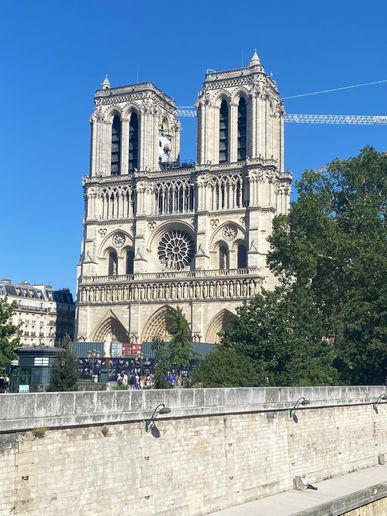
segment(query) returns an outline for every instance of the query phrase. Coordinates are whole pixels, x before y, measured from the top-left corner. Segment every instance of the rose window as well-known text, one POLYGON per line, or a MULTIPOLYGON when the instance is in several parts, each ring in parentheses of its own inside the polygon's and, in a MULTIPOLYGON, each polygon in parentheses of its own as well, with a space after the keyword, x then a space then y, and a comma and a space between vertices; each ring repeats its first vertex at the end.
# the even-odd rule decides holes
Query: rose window
POLYGON ((125 244, 126 239, 125 235, 123 233, 119 232, 117 232, 113 237, 113 243, 116 247, 120 247, 125 244))
POLYGON ((194 254, 194 243, 191 237, 186 231, 178 230, 171 230, 164 235, 161 239, 157 249, 158 258, 162 265, 173 270, 180 270, 189 265, 193 258, 194 254))

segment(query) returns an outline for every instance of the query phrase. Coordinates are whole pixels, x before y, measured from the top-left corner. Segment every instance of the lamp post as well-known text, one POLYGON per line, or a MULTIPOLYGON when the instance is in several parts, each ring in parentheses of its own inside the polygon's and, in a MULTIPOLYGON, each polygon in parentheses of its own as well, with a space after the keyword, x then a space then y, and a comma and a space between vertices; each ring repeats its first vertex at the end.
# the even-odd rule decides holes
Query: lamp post
POLYGON ((310 400, 302 396, 295 402, 294 406, 290 409, 289 413, 289 417, 293 419, 294 419, 295 413, 297 409, 301 406, 305 406, 310 404, 310 400))
POLYGON ((161 403, 156 406, 156 407, 153 412, 151 417, 150 420, 145 422, 145 426, 146 432, 150 432, 155 426, 155 420, 158 416, 159 414, 164 415, 162 414, 167 414, 171 412, 171 409, 164 404, 165 403, 161 403))

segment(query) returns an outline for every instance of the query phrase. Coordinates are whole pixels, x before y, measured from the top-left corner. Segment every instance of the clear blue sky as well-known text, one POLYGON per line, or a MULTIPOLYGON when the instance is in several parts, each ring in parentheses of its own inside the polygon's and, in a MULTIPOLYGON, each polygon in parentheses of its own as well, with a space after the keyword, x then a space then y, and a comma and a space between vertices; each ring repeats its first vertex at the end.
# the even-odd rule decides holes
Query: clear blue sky
MULTIPOLYGON (((387 3, 382 1, 332 0, 292 0, 231 2, 227 0, 184 2, 180 1, 80 0, 4 0, 1 5, 0 54, 1 71, 0 130, 1 215, 0 278, 48 283, 57 288, 68 287, 75 293, 76 269, 82 235, 83 202, 81 180, 88 172, 89 148, 89 122, 93 95, 107 72, 113 86, 148 80, 153 82, 175 99, 178 105, 193 105, 208 67, 219 70, 239 67, 247 63, 255 47, 267 72, 272 72, 283 96, 372 81, 387 79, 387 3)), ((387 126, 327 126, 287 124, 285 138, 286 166, 298 178, 304 169, 321 167, 336 157, 345 158, 356 155, 362 146, 369 144, 380 150, 387 150, 387 126)), ((387 83, 380 85, 284 101, 288 113, 387 114, 387 83)), ((194 120, 183 121, 182 158, 195 158, 194 120)))

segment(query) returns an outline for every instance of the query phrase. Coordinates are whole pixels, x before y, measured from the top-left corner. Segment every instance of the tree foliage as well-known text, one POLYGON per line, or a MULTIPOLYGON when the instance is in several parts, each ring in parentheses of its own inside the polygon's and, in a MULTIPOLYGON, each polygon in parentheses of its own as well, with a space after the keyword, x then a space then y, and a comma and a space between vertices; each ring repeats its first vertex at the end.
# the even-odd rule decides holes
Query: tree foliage
POLYGON ((12 360, 18 358, 14 350, 20 344, 19 331, 19 327, 12 323, 12 317, 15 311, 15 303, 9 304, 6 297, 5 299, 0 299, 0 375, 5 374, 5 367, 10 364, 12 360))
POLYGON ((168 344, 157 338, 153 340, 152 345, 154 352, 154 387, 157 389, 167 389, 171 387, 168 381, 168 372, 170 368, 170 352, 168 344))
POLYGON ((182 309, 178 307, 174 313, 168 316, 168 323, 172 338, 169 344, 170 361, 178 370, 181 378, 182 370, 189 368, 190 359, 194 356, 190 342, 191 338, 191 331, 188 322, 183 313, 182 309))
POLYGON ((258 376, 252 363, 246 356, 237 353, 234 349, 219 345, 216 349, 205 357, 194 370, 190 380, 190 385, 194 387, 246 387, 259 385, 258 376))
POLYGON ((69 391, 73 391, 77 390, 77 382, 79 378, 78 365, 77 359, 70 349, 69 344, 67 341, 63 343, 63 347, 55 359, 51 368, 50 375, 50 383, 48 389, 50 391, 56 392, 69 391))
POLYGON ((222 346, 233 350, 237 355, 246 357, 255 368, 258 385, 270 385, 274 386, 289 385, 316 385, 331 384, 335 382, 337 375, 333 366, 334 354, 332 348, 323 338, 324 334, 317 309, 307 290, 301 287, 293 288, 282 287, 270 292, 265 291, 258 295, 248 304, 237 309, 238 316, 232 319, 230 324, 222 338, 222 346))
POLYGON ((297 185, 299 196, 287 216, 276 216, 270 241, 272 248, 268 258, 270 267, 283 283, 293 289, 300 287, 306 290, 318 312, 321 326, 326 337, 337 353, 336 364, 341 374, 341 379, 351 383, 383 383, 387 364, 387 336, 386 321, 387 299, 387 255, 386 222, 387 200, 387 156, 366 146, 357 157, 343 161, 337 160, 331 163, 326 172, 306 171, 297 185))

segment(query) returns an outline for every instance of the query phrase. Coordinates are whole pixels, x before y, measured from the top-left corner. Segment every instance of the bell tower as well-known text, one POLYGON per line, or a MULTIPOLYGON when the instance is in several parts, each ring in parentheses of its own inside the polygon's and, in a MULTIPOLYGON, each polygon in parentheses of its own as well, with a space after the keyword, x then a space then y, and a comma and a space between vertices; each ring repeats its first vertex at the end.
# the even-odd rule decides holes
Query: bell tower
POLYGON ((95 108, 90 120, 92 130, 91 143, 91 165, 90 176, 120 176, 137 171, 162 170, 168 165, 179 161, 180 149, 180 125, 176 115, 176 108, 175 101, 151 83, 142 83, 121 87, 111 88, 107 76, 102 84, 102 88, 96 92, 94 100, 95 108))
POLYGON ((198 124, 197 133, 197 162, 203 165, 209 164, 232 163, 244 161, 248 158, 274 159, 277 164, 277 169, 283 172, 284 162, 284 110, 275 81, 265 73, 264 69, 256 52, 254 52, 248 67, 220 72, 210 72, 206 74, 203 88, 198 97, 197 104, 198 124))

